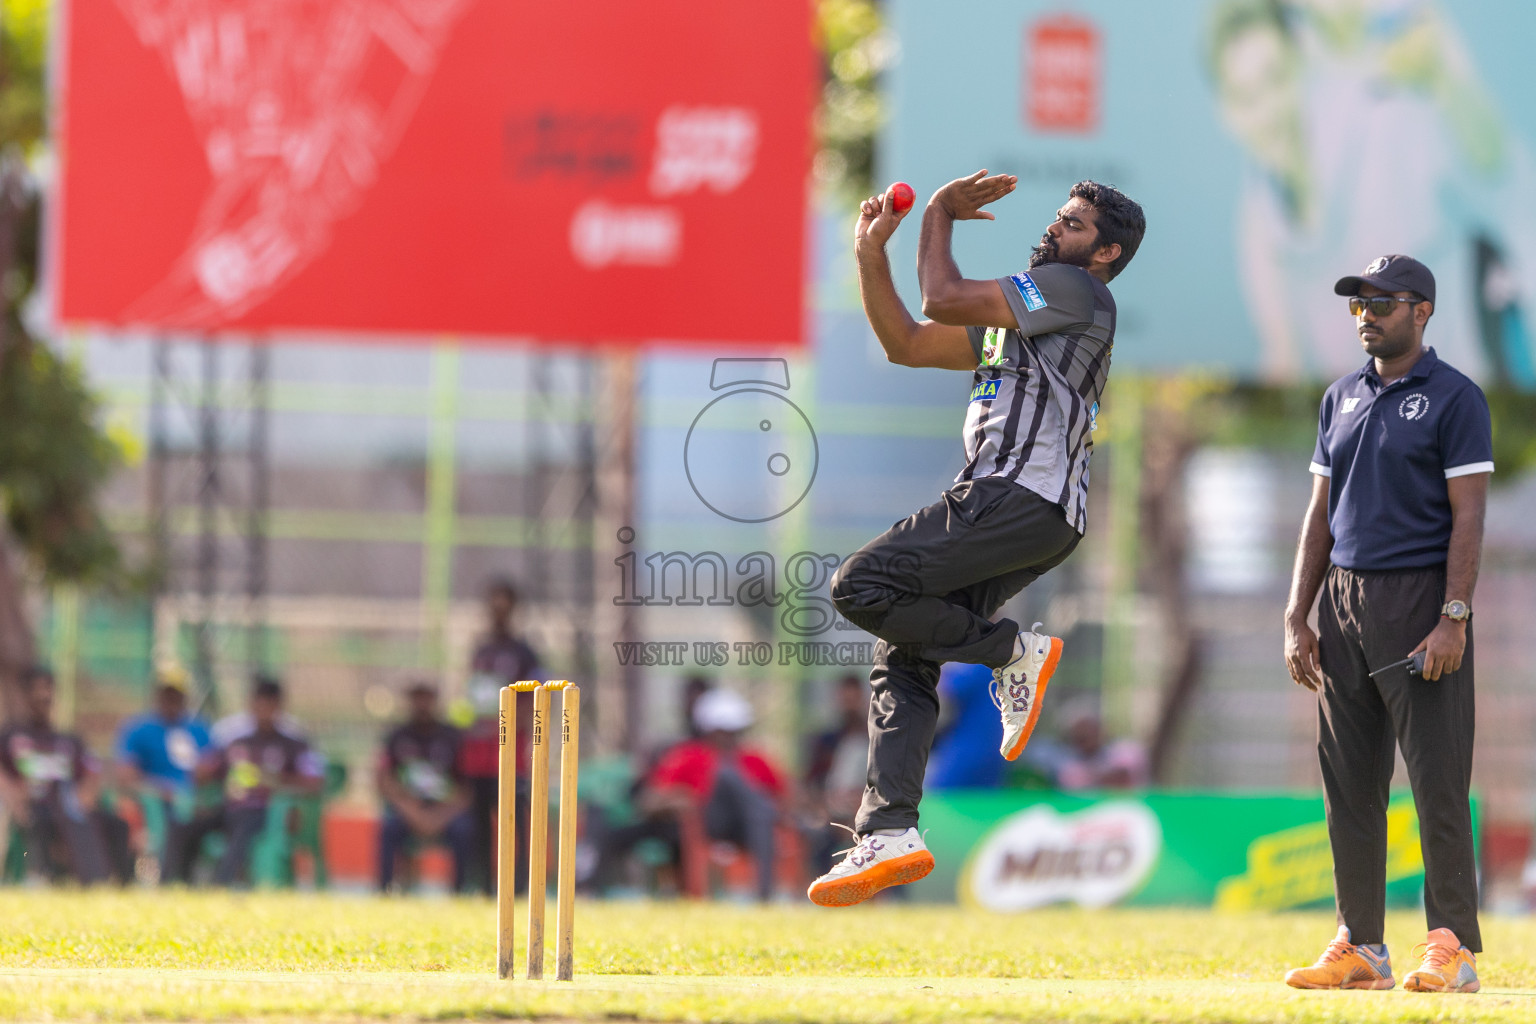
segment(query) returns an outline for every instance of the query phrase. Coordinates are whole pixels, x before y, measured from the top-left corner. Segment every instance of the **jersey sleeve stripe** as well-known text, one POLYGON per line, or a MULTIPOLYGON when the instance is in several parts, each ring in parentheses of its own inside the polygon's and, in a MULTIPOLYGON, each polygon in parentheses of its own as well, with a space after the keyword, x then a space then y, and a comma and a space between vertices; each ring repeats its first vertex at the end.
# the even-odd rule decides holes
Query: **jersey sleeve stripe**
POLYGON ((1315 475, 1327 478, 1331 478, 1331 468, 1320 464, 1316 462, 1311 462, 1309 468, 1311 473, 1315 475))
POLYGON ((1444 473, 1446 480, 1462 476, 1483 473, 1493 473, 1495 466, 1491 460, 1482 462, 1472 463, 1445 469, 1444 473))

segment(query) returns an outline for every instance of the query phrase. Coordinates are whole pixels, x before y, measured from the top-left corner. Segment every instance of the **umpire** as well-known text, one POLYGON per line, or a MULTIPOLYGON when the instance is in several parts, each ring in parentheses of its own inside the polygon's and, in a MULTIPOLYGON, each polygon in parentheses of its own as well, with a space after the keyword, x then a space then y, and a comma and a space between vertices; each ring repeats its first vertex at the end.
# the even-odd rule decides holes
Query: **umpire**
POLYGON ((1404 757, 1420 821, 1428 934, 1421 963, 1403 979, 1409 991, 1477 991, 1475 954, 1481 951, 1469 794, 1474 732, 1472 598, 1478 570, 1488 483, 1493 467, 1489 408, 1479 387, 1424 346, 1423 333, 1434 309, 1435 281, 1428 267, 1405 255, 1374 259, 1363 274, 1338 280, 1369 362, 1332 384, 1323 398, 1313 463, 1314 487, 1298 547, 1286 617, 1286 662, 1293 681, 1319 693, 1318 745, 1333 858, 1339 934, 1314 966, 1290 971, 1285 980, 1296 987, 1392 988, 1391 965, 1383 944, 1387 807, 1396 738, 1404 757), (1422 674, 1389 665, 1419 651, 1425 654, 1422 674), (1317 635, 1306 622, 1321 588, 1317 635))

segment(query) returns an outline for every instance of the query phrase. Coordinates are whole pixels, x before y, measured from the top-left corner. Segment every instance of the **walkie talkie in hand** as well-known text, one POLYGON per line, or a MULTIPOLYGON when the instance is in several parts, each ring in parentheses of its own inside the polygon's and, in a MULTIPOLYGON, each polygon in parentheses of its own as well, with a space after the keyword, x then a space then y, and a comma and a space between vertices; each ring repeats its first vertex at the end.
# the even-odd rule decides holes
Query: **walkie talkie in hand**
POLYGON ((1392 669, 1403 666, 1407 666, 1407 671, 1410 676, 1420 676, 1423 671, 1428 651, 1420 651, 1408 657, 1389 664, 1370 673, 1369 676, 1373 678, 1392 669))

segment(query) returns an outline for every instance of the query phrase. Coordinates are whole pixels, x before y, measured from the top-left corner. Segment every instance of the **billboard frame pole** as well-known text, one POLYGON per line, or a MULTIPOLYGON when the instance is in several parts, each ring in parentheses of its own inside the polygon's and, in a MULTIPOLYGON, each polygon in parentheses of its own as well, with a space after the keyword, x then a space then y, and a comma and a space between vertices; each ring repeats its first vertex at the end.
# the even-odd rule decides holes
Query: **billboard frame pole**
POLYGON ((1114 380, 1115 428, 1110 447, 1109 484, 1108 578, 1106 586, 1100 715, 1111 735, 1129 735, 1134 732, 1134 695, 1136 687, 1137 581, 1140 553, 1143 434, 1145 413, 1141 377, 1129 373, 1114 380))
POLYGON ((431 347, 431 410, 425 468, 426 504, 423 525, 422 595, 423 635, 419 653, 420 665, 444 678, 449 674, 447 627, 452 594, 456 523, 456 470, 457 440, 456 431, 460 401, 460 350, 456 339, 444 337, 431 347))
POLYGON ((194 665, 195 705, 217 712, 219 707, 217 684, 214 628, 221 567, 218 514, 223 482, 220 470, 221 440, 219 398, 220 371, 218 345, 211 334, 203 334, 198 341, 201 374, 197 410, 197 508, 198 534, 195 565, 195 579, 198 611, 194 627, 194 665))
POLYGON ((270 344, 267 338, 252 338, 249 347, 248 393, 249 397, 247 459, 250 486, 245 521, 247 622, 246 627, 246 661, 248 673, 264 672, 269 669, 269 640, 266 618, 266 599, 268 587, 269 549, 267 535, 271 488, 270 417, 270 344))

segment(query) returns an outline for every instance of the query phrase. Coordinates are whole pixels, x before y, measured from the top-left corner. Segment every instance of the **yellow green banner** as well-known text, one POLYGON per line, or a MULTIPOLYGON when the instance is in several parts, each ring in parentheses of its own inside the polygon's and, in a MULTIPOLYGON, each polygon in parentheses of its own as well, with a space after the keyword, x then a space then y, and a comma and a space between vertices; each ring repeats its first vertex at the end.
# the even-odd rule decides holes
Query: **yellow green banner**
MULTIPOLYGON (((953 900, 1005 912, 1063 903, 1091 906, 1126 905, 1201 905, 1235 911, 1330 906, 1333 897, 1332 862, 1322 797, 1317 794, 1160 793, 1083 795, 1017 791, 958 791, 930 795, 923 803, 922 821, 937 862, 934 873, 910 889, 915 898, 939 901, 953 900)), ((1421 898, 1424 869, 1412 796, 1404 793, 1391 800, 1387 809, 1387 897, 1390 905, 1416 905, 1421 898)))

